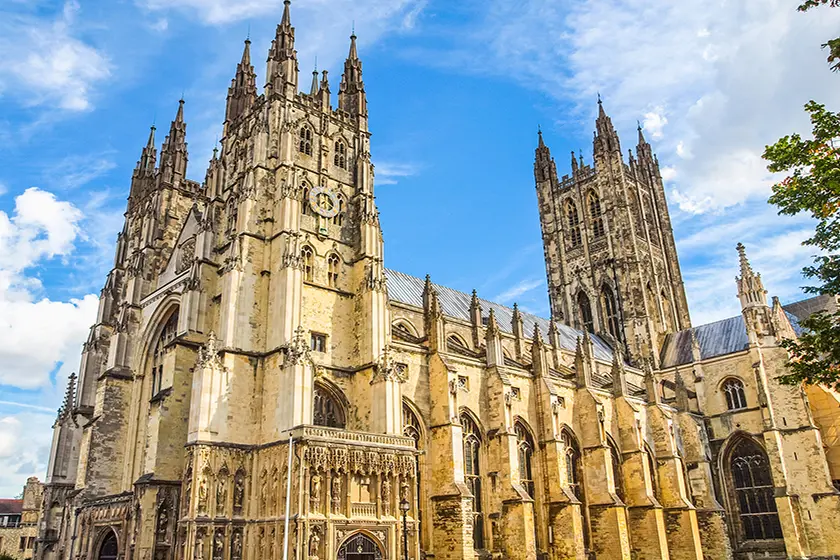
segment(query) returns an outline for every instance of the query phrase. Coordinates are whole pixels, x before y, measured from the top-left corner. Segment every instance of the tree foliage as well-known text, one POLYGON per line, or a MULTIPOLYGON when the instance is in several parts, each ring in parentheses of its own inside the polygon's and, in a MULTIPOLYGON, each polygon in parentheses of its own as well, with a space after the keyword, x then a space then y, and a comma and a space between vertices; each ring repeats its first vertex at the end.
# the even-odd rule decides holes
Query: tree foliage
MULTIPOLYGON (((773 172, 783 172, 788 176, 774 186, 770 202, 779 208, 781 214, 792 215, 808 212, 817 222, 814 235, 803 243, 819 251, 812 266, 804 268, 804 275, 817 281, 817 285, 805 289, 810 293, 834 295, 840 294, 840 214, 840 151, 837 143, 840 138, 840 114, 826 110, 825 106, 812 101, 804 107, 810 117, 814 138, 804 139, 798 134, 783 137, 773 145, 766 147, 763 157, 769 162, 768 169, 773 172)), ((793 384, 804 382, 812 384, 824 384, 840 389, 840 312, 832 313, 820 312, 801 322, 806 331, 797 341, 789 340, 782 343, 791 353, 790 373, 781 378, 782 382, 793 384)))
MULTIPOLYGON (((840 38, 836 38, 830 40, 821 46, 829 48, 829 55, 827 59, 833 71, 840 71, 840 38)), ((840 0, 807 0, 798 7, 799 11, 804 12, 816 7, 827 5, 830 7, 840 7, 840 0)))

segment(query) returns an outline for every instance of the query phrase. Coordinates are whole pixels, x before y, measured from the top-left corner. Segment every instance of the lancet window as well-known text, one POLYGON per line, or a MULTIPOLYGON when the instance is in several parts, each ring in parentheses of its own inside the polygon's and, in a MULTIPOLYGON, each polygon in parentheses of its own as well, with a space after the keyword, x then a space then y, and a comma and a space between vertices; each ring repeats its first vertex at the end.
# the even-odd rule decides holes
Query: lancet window
POLYGON ((338 201, 338 212, 333 218, 333 223, 337 226, 342 226, 345 218, 346 204, 343 196, 339 194, 337 197, 338 201))
POLYGON ((333 288, 337 288, 339 275, 340 265, 340 257, 334 253, 329 256, 327 260, 328 268, 328 285, 333 288))
POLYGON ((576 206, 573 201, 568 201, 566 205, 567 224, 568 228, 569 241, 572 248, 580 246, 582 242, 582 239, 580 225, 580 217, 576 206))
POLYGON ((308 245, 301 248, 301 262, 303 269, 304 280, 308 282, 314 282, 314 250, 308 245))
POLYGON ((730 455, 729 464, 732 492, 741 528, 741 532, 743 540, 758 540, 781 539, 783 535, 774 497, 774 486, 767 455, 754 441, 743 439, 735 445, 730 455))
POLYGON ((463 441, 465 468, 465 481, 473 496, 473 537, 475 549, 484 549, 484 529, 481 478, 482 474, 481 463, 481 435, 478 427, 469 414, 461 413, 460 417, 463 433, 463 441))
POLYGON ((600 199, 597 193, 593 190, 588 193, 588 199, 590 218, 592 222, 593 234, 595 239, 598 239, 604 236, 605 232, 600 199))
POLYGON ((622 461, 621 456, 615 444, 610 440, 610 446, 612 469, 614 480, 614 488, 616 494, 623 502, 625 498, 622 469, 622 461))
POLYGON ((311 156, 313 153, 312 145, 313 147, 313 135, 312 130, 308 125, 303 125, 300 130, 299 135, 299 152, 306 155, 311 156))
POLYGON ((347 169, 347 149, 345 143, 341 140, 335 141, 334 152, 334 165, 342 169, 347 169))
POLYGON ((565 461, 567 486, 579 500, 583 501, 582 482, 580 463, 580 453, 576 442, 573 436, 567 431, 563 431, 561 437, 561 441, 563 445, 565 461))
POLYGON ((590 300, 585 292, 581 291, 578 295, 577 299, 578 305, 579 319, 581 327, 590 333, 594 333, 594 326, 592 310, 590 300))
POLYGON ((521 422, 517 422, 515 429, 517 440, 520 482, 532 498, 535 498, 535 487, 532 466, 534 447, 533 439, 527 429, 521 422))
POLYGON ((325 388, 320 385, 315 385, 313 402, 314 401, 313 421, 315 425, 336 428, 345 428, 345 415, 343 407, 333 395, 325 388))
POLYGON ((608 287, 604 286, 601 292, 601 296, 603 304, 604 318, 606 322, 608 331, 613 338, 617 340, 621 340, 621 330, 617 307, 612 290, 608 287))
POLYGON ((163 327, 153 349, 150 386, 150 391, 152 398, 162 390, 163 375, 164 357, 167 350, 167 346, 175 337, 177 333, 178 311, 174 310, 170 315, 163 327))
POLYGON ((742 409, 747 407, 744 384, 741 380, 734 378, 730 378, 723 383, 721 387, 726 399, 727 407, 728 410, 735 410, 742 409))

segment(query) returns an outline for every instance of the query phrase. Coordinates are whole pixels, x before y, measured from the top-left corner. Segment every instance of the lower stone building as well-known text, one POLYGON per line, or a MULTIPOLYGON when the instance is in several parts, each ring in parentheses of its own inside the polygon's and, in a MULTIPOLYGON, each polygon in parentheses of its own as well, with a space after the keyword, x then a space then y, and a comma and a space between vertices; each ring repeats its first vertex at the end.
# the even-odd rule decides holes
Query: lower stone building
POLYGON ((592 166, 572 156, 572 176, 559 178, 548 148, 539 136, 535 168, 552 317, 542 318, 384 267, 384 244, 374 197, 367 98, 354 35, 333 108, 328 73, 314 74, 309 93, 301 93, 289 1, 268 55, 265 91, 258 95, 248 40, 229 91, 220 152, 214 154, 202 184, 186 179, 188 155, 183 100, 158 155, 154 127, 132 177, 125 222, 76 379, 72 378, 55 428, 37 551, 43 560, 288 560, 507 559, 726 560, 730 558, 820 558, 840 555, 840 495, 835 489, 837 396, 827 390, 779 385, 788 356, 779 342, 797 335, 797 314, 768 299, 740 246, 740 277, 731 291, 741 297, 742 315, 711 325, 691 325, 657 160, 640 132, 636 153, 626 163, 610 119, 600 105, 592 166))
POLYGON ((20 499, 0 499, 0 556, 5 556, 20 560, 31 560, 34 556, 36 539, 38 535, 40 514, 42 507, 42 485, 36 477, 30 477, 27 481, 20 499))

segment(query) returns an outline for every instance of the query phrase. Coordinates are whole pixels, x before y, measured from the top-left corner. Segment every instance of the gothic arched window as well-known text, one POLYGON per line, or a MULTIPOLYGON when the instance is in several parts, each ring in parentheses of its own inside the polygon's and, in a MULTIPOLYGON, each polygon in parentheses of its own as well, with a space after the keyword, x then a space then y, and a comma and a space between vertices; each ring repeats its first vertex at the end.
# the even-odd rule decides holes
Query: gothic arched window
POLYGON ((301 248, 301 259, 303 270, 304 280, 310 282, 314 282, 314 250, 308 245, 301 248))
POLYGON ((673 309, 671 305, 670 301, 666 295, 664 289, 661 293, 661 299, 663 310, 664 318, 663 325, 666 332, 672 332, 676 331, 673 314, 673 309))
POLYGON ((304 181, 301 186, 303 194, 301 203, 302 211, 303 215, 313 215, 312 209, 309 204, 309 195, 310 189, 309 185, 304 181))
POLYGON ((646 459, 650 476, 650 484, 655 498, 660 499, 657 475, 658 475, 655 457, 650 447, 646 444, 644 444, 646 459))
POLYGON ((177 327, 179 316, 177 308, 169 316, 162 329, 153 349, 152 358, 150 388, 151 397, 157 395, 162 389, 163 375, 164 357, 167 350, 167 346, 175 337, 177 333, 177 327))
POLYGON ((602 214, 600 199, 597 193, 592 189, 588 194, 588 199, 590 218, 592 223, 594 238, 597 239, 604 236, 605 231, 602 214))
POLYGON ((591 333, 594 333, 594 325, 591 304, 589 298, 582 290, 578 295, 577 299, 580 323, 583 329, 591 333))
POLYGON ((336 288, 338 284, 339 273, 340 267, 340 259, 338 255, 333 253, 327 258, 328 272, 328 285, 333 288, 336 288))
POLYGON ((229 196, 227 203, 227 218, 226 233, 229 235, 236 232, 236 228, 238 219, 238 206, 236 200, 234 196, 229 196))
POLYGON ((117 537, 113 530, 107 529, 108 533, 102 541, 99 548, 98 560, 116 560, 118 556, 119 550, 117 537))
POLYGON ((610 440, 610 450, 615 493, 623 502, 625 498, 622 469, 622 461, 621 456, 615 444, 610 440))
POLYGON ((334 395, 324 387, 320 385, 316 385, 314 389, 314 395, 313 399, 314 403, 313 419, 314 425, 324 426, 334 428, 345 428, 345 415, 343 407, 334 395))
POLYGON ((567 224, 568 228, 569 241, 572 248, 580 246, 582 242, 582 239, 580 225, 580 217, 576 206, 573 201, 568 201, 566 205, 567 224))
MULTIPOLYGON (((419 450, 423 448, 422 433, 422 426, 418 417, 410 406, 404 401, 402 407, 403 429, 403 435, 412 438, 415 443, 415 448, 419 450)), ((420 457, 422 456, 418 453, 415 457, 415 494, 418 506, 418 510, 417 514, 418 524, 422 525, 423 511, 423 503, 421 500, 421 495, 422 483, 420 457)), ((422 535, 422 530, 418 530, 418 534, 422 535)))
POLYGON ((461 413, 460 417, 463 433, 463 446, 465 481, 473 496, 473 513, 474 517, 473 528, 474 549, 484 549, 483 517, 482 512, 481 462, 480 458, 481 450, 481 436, 479 428, 468 413, 461 413))
POLYGON ((338 212, 333 218, 333 223, 338 226, 341 227, 344 221, 346 208, 346 204, 343 196, 338 195, 338 212))
POLYGON ((334 165, 342 169, 347 169, 347 149, 345 143, 341 140, 335 141, 334 152, 334 165))
POLYGON ((720 386, 725 396, 728 410, 736 410, 746 408, 747 404, 744 385, 741 380, 734 378, 729 378, 720 386))
POLYGON ((763 449, 751 440, 745 438, 740 440, 731 451, 729 459, 730 482, 743 540, 754 540, 781 539, 783 536, 774 497, 774 485, 767 456, 763 449))
POLYGON ((307 125, 303 125, 300 130, 299 135, 299 152, 309 156, 313 155, 313 136, 312 129, 307 125))
POLYGON ((658 245, 659 241, 659 236, 656 218, 652 196, 645 195, 646 212, 646 216, 649 226, 650 240, 654 245, 658 245))
POLYGON ((566 472, 566 481, 567 485, 573 493, 579 500, 583 501, 582 481, 580 459, 580 453, 574 437, 568 431, 564 430, 561 435, 561 441, 564 448, 564 452, 566 472))
POLYGON ((532 462, 534 450, 534 443, 529 431, 521 422, 517 422, 515 426, 517 441, 520 480, 523 486, 526 490, 531 498, 535 498, 535 488, 532 467, 532 462))
POLYGON ((612 290, 607 286, 603 286, 601 293, 604 314, 604 318, 606 322, 609 333, 617 340, 621 340, 621 330, 617 307, 612 290))

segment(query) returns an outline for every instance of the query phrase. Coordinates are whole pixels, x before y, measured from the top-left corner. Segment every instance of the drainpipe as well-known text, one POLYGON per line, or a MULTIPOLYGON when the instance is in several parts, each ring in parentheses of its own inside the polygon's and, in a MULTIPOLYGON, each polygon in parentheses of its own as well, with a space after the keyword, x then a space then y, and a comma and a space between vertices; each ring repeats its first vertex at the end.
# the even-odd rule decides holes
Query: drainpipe
POLYGON ((294 447, 294 438, 290 435, 289 446, 289 454, 287 474, 287 487, 284 529, 284 543, 283 560, 288 560, 288 550, 289 546, 288 539, 290 516, 291 488, 292 476, 292 463, 294 447))
POLYGON ((71 539, 71 548, 69 558, 70 560, 74 560, 75 550, 75 545, 77 538, 77 534, 78 518, 81 512, 81 508, 76 508, 75 511, 73 533, 71 539))

